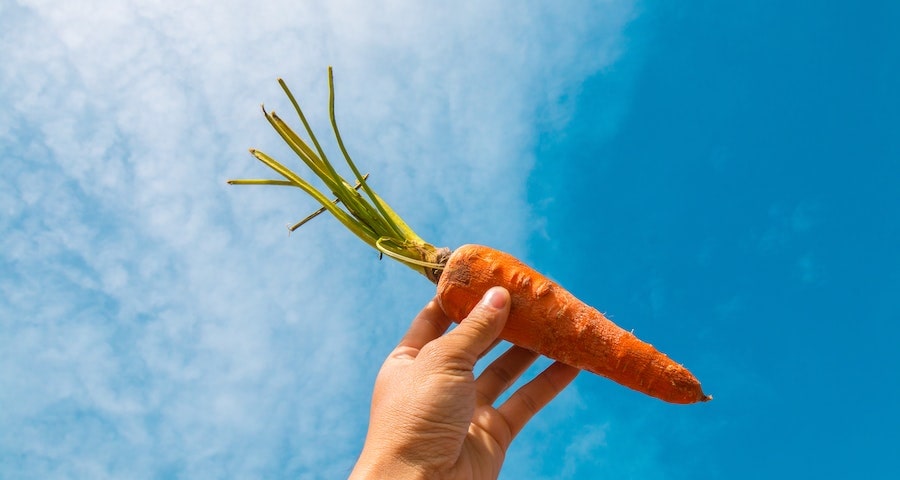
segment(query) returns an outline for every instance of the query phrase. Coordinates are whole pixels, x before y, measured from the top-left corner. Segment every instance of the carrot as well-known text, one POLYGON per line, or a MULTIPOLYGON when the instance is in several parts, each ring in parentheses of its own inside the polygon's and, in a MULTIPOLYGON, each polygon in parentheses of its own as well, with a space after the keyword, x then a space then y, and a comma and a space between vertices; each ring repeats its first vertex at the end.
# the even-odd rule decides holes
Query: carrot
POLYGON ((500 338, 564 363, 604 376, 625 386, 668 402, 686 404, 710 400, 710 396, 704 394, 697 379, 685 368, 609 320, 605 316, 538 272, 506 253, 482 245, 463 245, 455 250, 444 267, 437 286, 439 305, 450 318, 458 322, 464 319, 488 289, 494 286, 503 286, 510 292, 512 301, 510 315, 500 338))
POLYGON ((348 154, 338 130, 334 112, 334 88, 332 71, 329 67, 329 113, 337 144, 356 181, 354 187, 339 174, 326 156, 294 97, 283 81, 279 81, 303 124, 310 141, 306 141, 273 112, 262 111, 273 128, 336 198, 332 199, 292 170, 261 151, 251 149, 252 155, 284 177, 279 180, 257 179, 229 180, 230 185, 274 185, 300 188, 320 203, 322 208, 293 226, 291 231, 325 210, 370 246, 422 274, 436 284, 440 306, 451 319, 458 322, 465 318, 489 288, 502 285, 510 292, 512 300, 510 316, 501 336, 505 340, 567 364, 607 377, 625 386, 668 402, 685 404, 706 401, 713 397, 704 394, 697 379, 685 368, 609 320, 597 310, 580 301, 567 291, 510 255, 488 247, 467 244, 453 251, 431 245, 416 234, 387 203, 375 194, 348 154))

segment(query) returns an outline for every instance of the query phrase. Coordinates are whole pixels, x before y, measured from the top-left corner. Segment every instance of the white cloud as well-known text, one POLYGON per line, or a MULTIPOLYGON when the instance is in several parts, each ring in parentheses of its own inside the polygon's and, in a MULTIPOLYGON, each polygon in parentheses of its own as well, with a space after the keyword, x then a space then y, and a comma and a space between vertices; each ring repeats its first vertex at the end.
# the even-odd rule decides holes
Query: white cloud
POLYGON ((386 198, 426 237, 447 246, 477 240, 520 252, 531 228, 525 188, 540 111, 560 126, 567 116, 559 97, 576 92, 581 79, 615 60, 632 1, 608 1, 549 7, 540 3, 446 3, 294 2, 59 2, 19 1, 0 6, 0 103, 0 229, 0 477, 81 478, 268 476, 339 477, 349 468, 362 440, 370 385, 380 360, 431 293, 428 283, 377 257, 325 217, 287 238, 283 226, 315 207, 297 191, 226 187, 225 178, 270 175, 244 152, 253 145, 287 160, 288 155, 257 111, 260 102, 288 114, 274 77, 285 76, 322 136, 327 135, 325 65, 335 65, 339 122, 351 152, 386 198))

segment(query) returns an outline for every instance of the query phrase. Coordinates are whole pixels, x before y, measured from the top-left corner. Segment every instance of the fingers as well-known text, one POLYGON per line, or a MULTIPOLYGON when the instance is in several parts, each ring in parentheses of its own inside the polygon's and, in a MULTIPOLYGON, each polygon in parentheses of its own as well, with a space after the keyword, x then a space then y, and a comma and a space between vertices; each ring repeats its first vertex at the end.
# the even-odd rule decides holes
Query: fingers
POLYGON ((479 303, 460 324, 460 325, 441 339, 448 352, 458 352, 467 362, 471 360, 472 366, 494 343, 506 322, 509 312, 510 296, 507 290, 501 287, 493 287, 487 291, 479 303))
POLYGON ((436 299, 432 299, 413 320, 409 329, 401 340, 395 352, 398 352, 403 355, 414 355, 426 344, 441 336, 449 327, 451 321, 444 313, 437 303, 436 299))
POLYGON ((479 360, 492 351, 494 347, 495 347, 500 344, 503 340, 500 338, 496 338, 487 349, 486 349, 479 355, 478 360, 479 360))
POLYGON ((577 368, 557 362, 553 364, 532 380, 514 393, 497 409, 506 421, 511 434, 510 441, 518 434, 527 422, 569 384, 577 375, 579 371, 577 368))
POLYGON ((538 357, 539 355, 527 349, 517 346, 513 346, 486 368, 477 379, 475 384, 478 403, 482 405, 490 405, 518 379, 538 357))

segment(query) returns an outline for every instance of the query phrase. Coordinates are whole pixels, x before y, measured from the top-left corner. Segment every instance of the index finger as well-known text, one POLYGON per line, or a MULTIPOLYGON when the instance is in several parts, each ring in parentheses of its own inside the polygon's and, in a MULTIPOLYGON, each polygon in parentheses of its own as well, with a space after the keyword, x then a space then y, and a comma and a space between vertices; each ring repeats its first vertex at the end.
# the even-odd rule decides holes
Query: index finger
POLYGON ((425 306, 413 320, 410 327, 398 345, 397 349, 413 349, 416 353, 428 343, 441 336, 449 327, 452 322, 446 315, 440 307, 435 297, 425 306))

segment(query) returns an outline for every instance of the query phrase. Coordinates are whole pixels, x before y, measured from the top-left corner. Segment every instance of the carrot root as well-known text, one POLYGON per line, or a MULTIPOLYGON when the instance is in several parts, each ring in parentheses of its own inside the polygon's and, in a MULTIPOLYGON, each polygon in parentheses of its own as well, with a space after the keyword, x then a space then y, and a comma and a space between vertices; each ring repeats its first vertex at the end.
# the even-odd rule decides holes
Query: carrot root
POLYGON ((440 306, 451 319, 458 322, 465 318, 489 288, 500 285, 508 289, 512 300, 510 316, 500 338, 548 357, 608 378, 630 388, 671 403, 686 404, 711 400, 711 396, 704 394, 697 379, 684 367, 606 318, 602 313, 579 300, 569 292, 509 254, 481 245, 464 245, 452 253, 440 277, 437 289, 440 306))

